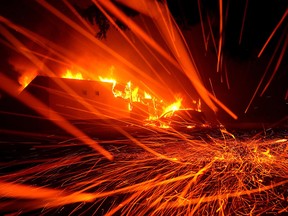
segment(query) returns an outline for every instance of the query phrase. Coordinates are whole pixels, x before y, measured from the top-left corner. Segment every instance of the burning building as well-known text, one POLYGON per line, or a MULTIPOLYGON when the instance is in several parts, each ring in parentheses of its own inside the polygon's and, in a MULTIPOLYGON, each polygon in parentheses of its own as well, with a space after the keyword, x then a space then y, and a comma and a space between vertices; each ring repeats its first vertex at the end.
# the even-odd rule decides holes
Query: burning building
MULTIPOLYGON (((100 119, 112 118, 113 119, 123 119, 130 118, 129 101, 121 97, 117 97, 112 90, 115 84, 110 82, 106 82, 91 80, 75 79, 41 76, 37 76, 22 92, 27 92, 33 95, 48 107, 47 112, 51 112, 54 111, 68 120, 77 120, 100 119)), ((49 120, 58 120, 52 115, 48 115, 52 118, 49 120)))
MULTIPOLYGON (((117 83, 116 80, 109 78, 98 77, 98 80, 84 79, 82 74, 78 73, 72 73, 69 69, 67 72, 60 77, 38 76, 32 80, 30 84, 26 86, 19 96, 21 97, 21 94, 28 93, 35 97, 47 106, 45 111, 50 121, 60 120, 63 116, 67 120, 92 120, 99 119, 132 120, 141 122, 146 119, 154 119, 158 117, 164 112, 175 107, 174 103, 169 106, 165 106, 162 100, 158 100, 156 97, 152 96, 138 87, 133 85, 130 81, 126 85, 117 83), (58 115, 54 115, 56 111, 58 115)), ((181 100, 176 102, 178 109, 181 105, 181 100)), ((34 107, 35 111, 40 108, 34 107)))

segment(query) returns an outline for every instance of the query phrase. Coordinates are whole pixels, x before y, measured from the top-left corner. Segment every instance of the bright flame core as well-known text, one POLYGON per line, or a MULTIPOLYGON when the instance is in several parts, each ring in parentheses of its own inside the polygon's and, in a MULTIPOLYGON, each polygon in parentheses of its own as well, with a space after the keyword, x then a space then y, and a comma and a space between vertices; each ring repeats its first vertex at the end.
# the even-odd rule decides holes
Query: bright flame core
POLYGON ((177 101, 168 106, 164 109, 163 113, 165 113, 172 110, 174 111, 179 109, 181 107, 182 99, 183 98, 179 98, 178 100, 177 98, 177 101))
POLYGON ((78 72, 75 72, 77 73, 70 71, 72 70, 67 69, 65 74, 62 75, 62 78, 66 78, 73 79, 83 80, 83 78, 82 73, 78 72))

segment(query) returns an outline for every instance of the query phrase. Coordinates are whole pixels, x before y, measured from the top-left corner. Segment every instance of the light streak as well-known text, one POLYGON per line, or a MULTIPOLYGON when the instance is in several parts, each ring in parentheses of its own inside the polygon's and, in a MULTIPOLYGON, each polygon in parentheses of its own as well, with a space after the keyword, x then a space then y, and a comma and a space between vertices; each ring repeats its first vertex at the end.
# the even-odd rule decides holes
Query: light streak
POLYGON ((268 44, 274 35, 275 33, 279 28, 284 21, 288 14, 288 10, 287 8, 285 12, 274 29, 269 37, 266 41, 259 53, 258 55, 258 59, 261 56, 268 44))
POLYGON ((205 50, 207 51, 208 47, 208 40, 206 40, 205 27, 204 29, 203 17, 201 9, 201 4, 200 0, 197 1, 198 7, 198 9, 200 17, 201 26, 203 38, 205 46, 205 50))
POLYGON ((223 32, 223 1, 221 0, 219 0, 219 13, 220 17, 219 22, 219 36, 218 51, 217 60, 218 58, 217 63, 217 72, 219 72, 220 68, 222 52, 222 48, 223 32))
MULTIPOLYGON (((247 113, 250 107, 258 92, 268 72, 270 67, 272 64, 274 57, 275 57, 278 50, 280 48, 281 42, 285 37, 285 35, 283 34, 280 39, 276 46, 271 58, 270 59, 261 79, 258 84, 256 89, 253 94, 252 98, 250 99, 249 103, 246 108, 244 113, 247 113)), ((276 72, 277 71, 277 67, 278 67, 281 61, 278 58, 277 65, 274 70, 274 74, 273 72, 274 76, 276 72)), ((281 58, 282 58, 284 50, 283 48, 281 52, 282 53, 281 58)), ((267 88, 271 81, 269 82, 266 84, 266 88, 267 88)), ((265 87, 262 91, 261 95, 261 97, 263 92, 264 94, 265 87)), ((273 76, 271 76, 270 80, 272 80, 272 78, 273 76)), ((283 42, 286 44, 287 44, 288 43, 283 42)), ((284 45, 286 46, 288 45, 284 45)))
POLYGON ((288 38, 286 34, 286 37, 284 39, 284 44, 281 51, 280 55, 277 61, 276 65, 270 78, 264 88, 260 95, 260 96, 264 96, 263 95, 272 81, 272 80, 276 74, 277 71, 282 61, 284 56, 287 49, 288 43, 288 38))
MULTIPOLYGON (((80 150, 81 148, 75 146, 74 156, 60 157, 61 152, 53 151, 53 155, 46 156, 39 165, 35 165, 32 159, 24 161, 31 166, 14 173, 0 174, 0 196, 10 198, 9 205, 4 199, 0 201, 1 210, 12 211, 21 208, 23 212, 28 211, 45 209, 44 215, 48 215, 63 206, 71 213, 78 210, 73 203, 82 203, 80 212, 100 212, 98 205, 109 215, 119 214, 143 215, 148 214, 159 215, 168 214, 177 215, 197 214, 221 212, 226 215, 253 213, 258 214, 270 210, 276 213, 288 211, 285 206, 286 200, 285 189, 288 183, 287 138, 270 138, 263 140, 252 140, 248 137, 239 140, 237 134, 233 139, 228 133, 224 140, 219 137, 212 137, 210 142, 194 139, 180 140, 170 136, 165 137, 149 136, 138 139, 139 144, 150 147, 141 151, 136 146, 124 147, 135 138, 131 137, 123 140, 101 141, 105 145, 110 146, 115 157, 114 161, 104 161, 95 153, 80 150), (46 179, 43 186, 29 186, 30 181, 42 183, 42 178, 46 179), (164 150, 166 154, 159 157, 159 152, 164 150), (53 186, 56 179, 58 186, 53 186), (24 200, 21 205, 18 200, 24 200), (16 181, 21 177, 21 182, 16 181)), ((5 167, 13 166, 13 162, 8 162, 5 167)), ((59 143, 57 149, 66 149, 59 143)), ((73 140, 66 142, 72 144, 73 140)), ((43 147, 48 150, 49 146, 43 147)))
POLYGON ((248 0, 246 0, 244 14, 243 16, 241 28, 239 40, 239 44, 241 44, 243 35, 244 27, 245 22, 247 13, 248 5, 248 0))

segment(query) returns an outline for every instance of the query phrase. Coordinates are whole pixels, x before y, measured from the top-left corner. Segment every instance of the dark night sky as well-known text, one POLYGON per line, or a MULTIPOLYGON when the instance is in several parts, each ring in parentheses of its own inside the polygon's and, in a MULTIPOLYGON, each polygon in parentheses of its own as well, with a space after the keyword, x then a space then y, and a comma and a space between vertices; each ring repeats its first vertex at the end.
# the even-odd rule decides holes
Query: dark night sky
MULTIPOLYGON (((223 62, 221 71, 216 73, 217 57, 211 38, 205 51, 199 16, 197 1, 186 1, 169 1, 171 10, 178 22, 185 25, 180 25, 205 85, 212 92, 209 77, 212 81, 214 94, 244 121, 251 119, 255 120, 266 119, 262 121, 276 121, 287 115, 287 95, 288 81, 288 52, 286 47, 283 58, 267 91, 260 97, 261 92, 271 76, 287 39, 288 25, 288 15, 284 20, 259 59, 257 56, 271 33, 287 10, 288 2, 279 0, 257 1, 223 1, 224 24, 223 39, 223 62), (243 114, 272 57, 275 51, 275 56, 259 90, 248 112, 243 114), (242 35, 242 40, 239 45, 239 40, 246 2, 248 2, 247 12, 242 35), (229 89, 226 83, 225 72, 229 78, 229 89)), ((99 63, 104 58, 100 50, 92 50, 84 41, 77 38, 68 26, 32 0, 2 0, 0 8, 0 15, 15 23, 49 39, 70 50, 73 55, 77 54, 78 59, 89 56, 91 51, 99 63)), ((7 41, 0 31, 0 46, 1 52, 0 71, 11 77, 17 77, 24 69, 29 64, 22 55, 17 53, 7 45, 7 41)), ((210 31, 207 16, 209 16, 216 43, 218 46, 219 34, 219 16, 218 1, 207 1, 200 1, 206 34, 210 31)), ((118 36, 113 35, 116 31, 112 29, 108 34, 108 38, 103 42, 113 49, 123 52, 123 56, 129 60, 135 56, 131 51, 118 47, 122 42, 117 40, 118 36)), ((42 51, 46 55, 51 55, 45 50, 41 50, 37 45, 20 34, 10 29, 12 33, 31 49, 42 51)), ((231 118, 221 110, 219 115, 224 119, 231 118)), ((60 5, 60 8, 73 17, 67 8, 60 5)), ((50 68, 57 68, 57 65, 51 63, 50 68)), ((181 82, 186 83, 185 78, 181 77, 181 82)), ((134 59, 137 64, 144 64, 134 59)), ((47 2, 58 2, 54 0, 47 2)), ((79 64, 83 63, 79 59, 79 64)))

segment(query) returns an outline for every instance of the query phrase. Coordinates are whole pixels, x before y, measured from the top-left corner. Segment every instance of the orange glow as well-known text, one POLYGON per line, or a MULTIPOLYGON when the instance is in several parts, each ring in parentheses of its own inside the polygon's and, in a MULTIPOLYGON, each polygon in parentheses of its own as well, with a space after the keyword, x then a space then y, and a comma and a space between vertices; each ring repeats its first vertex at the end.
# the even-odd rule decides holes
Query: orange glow
POLYGON ((177 101, 168 106, 164 109, 163 113, 165 113, 172 110, 174 111, 179 109, 181 107, 182 99, 183 98, 179 98, 178 100, 177 98, 177 101))
POLYGON ((99 75, 99 79, 101 82, 112 83, 113 83, 113 86, 115 86, 117 82, 116 81, 115 79, 109 78, 104 78, 100 76, 99 75))
POLYGON ((117 83, 115 79, 109 78, 104 78, 100 76, 98 77, 101 82, 110 83, 114 84, 113 85, 112 88, 112 92, 115 97, 121 96, 122 93, 118 91, 115 91, 114 89, 117 83))
POLYGON ((144 92, 144 98, 147 99, 152 99, 152 96, 146 92, 144 92))
POLYGON ((272 156, 270 153, 270 149, 268 149, 264 152, 262 152, 262 154, 267 156, 267 157, 271 158, 272 156))
POLYGON ((134 102, 139 102, 139 100, 138 93, 139 89, 140 88, 136 87, 132 90, 131 94, 133 103, 134 102))
POLYGON ((62 75, 62 78, 66 78, 73 79, 83 80, 83 78, 82 73, 78 72, 75 72, 77 73, 70 71, 72 70, 67 69, 65 74, 62 75))
POLYGON ((37 76, 37 72, 35 71, 30 71, 32 72, 22 74, 19 78, 18 81, 21 86, 19 89, 20 93, 24 88, 26 88, 27 85, 37 76))

